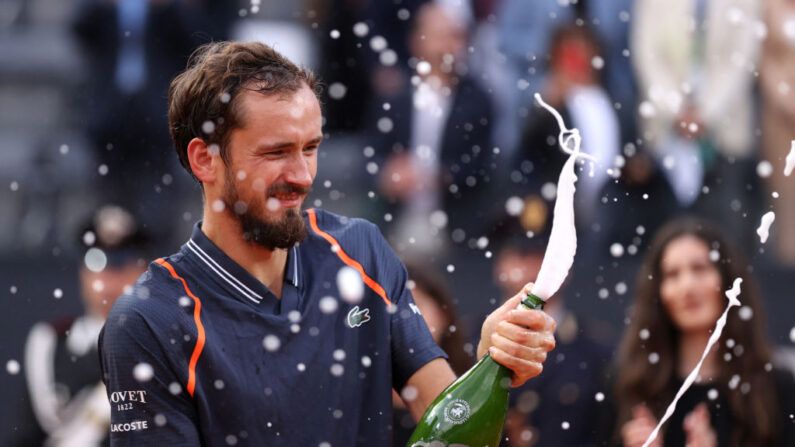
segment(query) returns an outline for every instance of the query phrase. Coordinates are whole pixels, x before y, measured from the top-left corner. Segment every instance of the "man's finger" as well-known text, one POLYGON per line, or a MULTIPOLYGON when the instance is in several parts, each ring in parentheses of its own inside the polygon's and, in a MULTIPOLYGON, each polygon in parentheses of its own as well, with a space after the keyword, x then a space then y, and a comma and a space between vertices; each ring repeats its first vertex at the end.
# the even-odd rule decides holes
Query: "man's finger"
POLYGON ((516 343, 533 348, 540 348, 548 352, 554 349, 556 344, 555 339, 551 332, 547 331, 535 331, 522 326, 517 325, 507 321, 500 321, 495 328, 496 333, 516 343))
POLYGON ((519 308, 508 313, 507 320, 515 324, 541 331, 555 331, 556 323, 554 319, 543 311, 519 308))

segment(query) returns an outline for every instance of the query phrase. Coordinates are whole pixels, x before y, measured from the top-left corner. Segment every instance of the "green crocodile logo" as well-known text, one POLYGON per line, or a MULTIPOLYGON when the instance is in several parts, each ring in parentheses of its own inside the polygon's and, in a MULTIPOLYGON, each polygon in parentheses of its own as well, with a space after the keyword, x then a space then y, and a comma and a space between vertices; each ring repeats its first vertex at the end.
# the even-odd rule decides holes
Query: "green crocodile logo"
POLYGON ((354 328, 360 326, 371 319, 369 315, 369 309, 365 308, 365 309, 360 310, 358 306, 354 306, 347 315, 347 323, 349 327, 354 328))

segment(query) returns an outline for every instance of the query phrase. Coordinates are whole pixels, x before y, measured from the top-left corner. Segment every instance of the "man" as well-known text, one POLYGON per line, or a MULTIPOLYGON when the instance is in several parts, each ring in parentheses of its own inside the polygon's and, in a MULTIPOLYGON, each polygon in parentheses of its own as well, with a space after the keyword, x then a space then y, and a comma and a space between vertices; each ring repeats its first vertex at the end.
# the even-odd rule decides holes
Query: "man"
MULTIPOLYGON (((299 210, 316 174, 322 119, 312 74, 300 69, 265 44, 221 42, 205 45, 193 55, 188 69, 172 82, 169 95, 169 122, 181 163, 202 185, 204 197, 203 220, 196 224, 190 239, 177 254, 155 261, 130 292, 117 300, 100 337, 102 367, 112 408, 111 439, 114 445, 300 445, 317 446, 390 445, 391 389, 400 389, 415 420, 455 376, 433 340, 408 291, 406 270, 372 224, 313 209, 299 210)), ((554 322, 542 312, 513 311, 522 296, 518 295, 484 322, 478 355, 487 353, 514 371, 514 386, 538 374, 547 352, 554 347, 554 322)))
POLYGON ((107 445, 110 413, 97 359, 97 337, 115 299, 146 270, 145 254, 150 240, 130 213, 118 206, 107 205, 98 209, 79 233, 80 245, 86 249, 79 270, 80 295, 86 312, 79 316, 65 316, 51 321, 39 322, 30 330, 25 346, 24 368, 25 374, 25 396, 29 404, 15 412, 14 429, 7 445, 19 447, 36 445, 63 446, 73 445, 90 446, 107 445))
POLYGON ((488 214, 494 201, 487 193, 490 181, 493 145, 490 138, 493 119, 491 100, 474 78, 466 73, 467 23, 465 14, 455 7, 432 2, 420 7, 414 16, 408 42, 411 55, 417 62, 417 76, 397 94, 379 100, 375 130, 377 155, 381 165, 377 180, 379 190, 388 202, 387 211, 394 216, 386 237, 405 259, 428 261, 444 265, 457 256, 455 250, 450 254, 452 242, 465 246, 467 240, 475 240, 482 235, 482 218, 488 214), (384 120, 391 120, 392 128, 385 132, 382 126, 384 120), (382 108, 384 101, 390 105, 386 111, 382 108))

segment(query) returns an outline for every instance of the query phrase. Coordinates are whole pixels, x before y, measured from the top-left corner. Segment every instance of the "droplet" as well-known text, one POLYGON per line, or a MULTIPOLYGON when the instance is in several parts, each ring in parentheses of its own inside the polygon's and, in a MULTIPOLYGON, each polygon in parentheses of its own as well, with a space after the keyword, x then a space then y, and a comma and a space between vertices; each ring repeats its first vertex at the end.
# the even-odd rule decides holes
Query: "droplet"
POLYGON ((89 270, 96 273, 103 271, 107 265, 107 257, 105 253, 101 250, 97 248, 90 248, 84 256, 84 263, 89 270))
POLYGON ((718 389, 713 388, 709 390, 707 394, 709 399, 711 400, 715 400, 718 398, 719 394, 717 390, 718 389))
POLYGON ((455 266, 452 264, 448 264, 446 268, 447 272, 449 273, 453 273, 455 270, 455 266))
POLYGON ((330 314, 336 312, 338 308, 338 303, 336 298, 329 296, 327 296, 320 299, 319 303, 319 307, 321 311, 325 314, 330 314))
POLYGON ((401 392, 401 396, 405 402, 410 402, 414 400, 418 397, 418 389, 413 386, 409 385, 404 387, 401 392))
POLYGON ((514 216, 518 216, 523 210, 525 205, 523 200, 516 196, 512 196, 506 201, 505 206, 506 211, 509 215, 514 216))
POLYGON ((338 377, 342 376, 344 372, 344 368, 342 364, 336 363, 330 367, 330 372, 333 376, 338 377))
POLYGON ((650 331, 646 328, 644 328, 639 331, 639 336, 641 340, 648 340, 650 336, 650 331))
POLYGON ((711 261, 713 262, 717 262, 720 258, 720 254, 718 250, 714 250, 714 249, 710 251, 709 256, 711 261))
POLYGON ((376 52, 380 52, 386 49, 388 44, 386 40, 383 36, 377 35, 371 38, 369 43, 372 50, 376 52))
POLYGON ((386 117, 381 117, 377 122, 377 127, 379 131, 383 133, 387 133, 391 131, 393 128, 393 122, 390 118, 386 117))
POLYGON ((225 383, 220 379, 218 379, 214 381, 214 385, 215 389, 220 390, 224 388, 225 387, 225 383))
POLYGON ((264 337, 263 342, 263 346, 266 350, 270 352, 274 352, 279 349, 281 344, 281 340, 276 336, 271 334, 264 337))
POLYGON ((625 282, 620 282, 615 285, 615 292, 619 295, 624 295, 627 291, 628 288, 625 282))
POLYGON ((623 256, 624 252, 624 247, 619 243, 613 243, 610 247, 610 252, 612 256, 617 258, 623 256))
POLYGON ((7 361, 6 365, 6 369, 9 375, 15 375, 19 373, 21 369, 21 365, 20 364, 17 360, 12 359, 7 361))
POLYGON ((202 130, 205 134, 209 134, 213 133, 216 127, 215 123, 212 121, 208 120, 203 122, 202 126, 202 130))
POLYGON ((328 90, 330 98, 337 100, 344 98, 347 92, 347 89, 345 85, 339 82, 335 82, 330 85, 328 90))
POLYGON ((362 299, 365 291, 364 282, 360 273, 352 267, 347 266, 343 266, 337 273, 336 281, 342 300, 348 303, 354 304, 359 303, 362 299))
POLYGON ((603 58, 599 56, 594 56, 591 61, 591 64, 593 68, 597 70, 601 70, 604 66, 605 62, 603 58))
POLYGON ((595 400, 599 402, 600 402, 604 401, 605 395, 601 392, 597 392, 595 395, 595 400))
POLYGON ((561 424, 561 428, 564 430, 568 430, 570 427, 570 423, 567 421, 563 421, 561 424))
POLYGON ((339 30, 335 29, 334 29, 329 32, 331 39, 337 39, 340 37, 340 33, 339 30))
POLYGON ((795 343, 795 327, 792 327, 789 334, 790 341, 793 343, 795 343))
POLYGON ((366 355, 361 358, 361 365, 367 368, 371 366, 372 364, 372 360, 368 355, 367 357, 366 355))
POLYGON ((431 66, 429 62, 425 61, 419 61, 416 66, 416 70, 418 74, 423 76, 428 75, 431 71, 431 66))
POLYGON ((180 384, 176 382, 172 382, 169 386, 168 388, 169 392, 173 395, 178 395, 182 390, 182 388, 180 384))
POLYGON ((58 288, 57 288, 53 290, 53 295, 55 299, 60 299, 63 297, 63 293, 62 289, 58 288))
POLYGON ((753 311, 750 307, 746 305, 747 306, 743 306, 739 309, 738 314, 739 318, 744 321, 749 321, 753 316, 753 311))
POLYGON ((341 349, 337 349, 333 352, 332 356, 334 360, 339 362, 343 361, 346 357, 345 351, 341 349))
POLYGON ((160 427, 164 426, 167 422, 167 419, 165 415, 161 414, 157 414, 156 416, 155 414, 154 420, 155 424, 160 427))
POLYGON ((766 160, 762 160, 757 164, 756 171, 757 175, 762 178, 769 178, 773 171, 773 167, 771 163, 766 160))
POLYGON ((143 362, 136 364, 133 370, 133 375, 136 380, 140 382, 146 382, 152 379, 154 372, 153 368, 150 364, 143 362))
POLYGON ((657 364, 659 361, 659 354, 655 352, 653 352, 649 354, 648 359, 649 363, 653 364, 657 364))
POLYGON ((366 24, 362 22, 357 22, 353 27, 353 31, 356 36, 358 37, 362 37, 366 36, 369 32, 369 26, 366 24))

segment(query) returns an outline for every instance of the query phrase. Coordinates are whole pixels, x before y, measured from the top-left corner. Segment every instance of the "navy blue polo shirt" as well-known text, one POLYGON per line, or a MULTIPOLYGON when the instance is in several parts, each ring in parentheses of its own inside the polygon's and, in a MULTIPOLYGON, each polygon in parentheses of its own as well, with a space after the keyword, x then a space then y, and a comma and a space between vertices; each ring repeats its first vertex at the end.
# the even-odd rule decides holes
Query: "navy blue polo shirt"
POLYGON ((129 292, 116 300, 99 340, 103 375, 111 405, 111 439, 113 445, 223 446, 232 445, 278 446, 387 446, 391 443, 392 388, 400 389, 417 370, 434 358, 446 356, 435 343, 408 290, 406 270, 373 223, 309 209, 303 215, 310 229, 308 238, 289 250, 281 299, 208 240, 197 222, 190 240, 176 254, 154 262, 129 292), (337 279, 342 268, 352 268, 361 272, 365 287, 361 301, 353 302, 340 292, 337 279))

